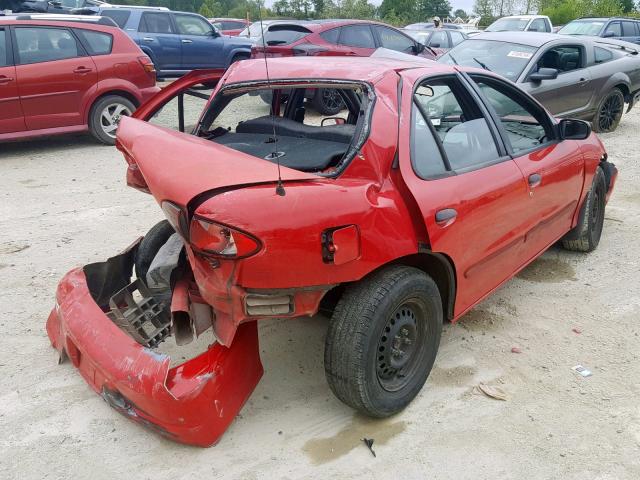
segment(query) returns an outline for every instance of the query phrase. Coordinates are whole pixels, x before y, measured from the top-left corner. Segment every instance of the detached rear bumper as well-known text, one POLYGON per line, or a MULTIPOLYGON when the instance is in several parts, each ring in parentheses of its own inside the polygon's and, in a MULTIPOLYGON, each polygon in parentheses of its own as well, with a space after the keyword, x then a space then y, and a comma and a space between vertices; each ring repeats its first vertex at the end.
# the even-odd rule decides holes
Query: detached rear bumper
MULTIPOLYGON (((87 276, 101 275, 122 276, 122 269, 128 269, 130 275, 134 249, 105 262, 70 271, 60 282, 56 295, 56 304, 47 321, 47 332, 53 346, 60 352, 61 358, 68 357, 90 386, 110 405, 124 415, 178 442, 200 446, 208 446, 216 443, 233 420, 261 378, 263 370, 259 357, 257 327, 255 321, 241 325, 231 349, 215 343, 205 352, 177 367, 170 368, 170 358, 137 343, 110 320, 96 301, 110 293, 104 290, 96 293, 96 279, 87 280, 87 276)), ((102 278, 101 287, 115 285, 118 279, 102 278)))

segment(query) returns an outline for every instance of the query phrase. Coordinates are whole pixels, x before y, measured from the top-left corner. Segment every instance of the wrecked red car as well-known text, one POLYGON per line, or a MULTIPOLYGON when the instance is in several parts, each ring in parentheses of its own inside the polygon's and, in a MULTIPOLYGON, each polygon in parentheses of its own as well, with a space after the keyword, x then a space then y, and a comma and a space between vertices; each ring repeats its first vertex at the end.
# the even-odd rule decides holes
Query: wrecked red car
POLYGON ((270 60, 268 80, 263 60, 237 62, 227 72, 195 71, 174 83, 120 124, 117 145, 126 158, 128 185, 153 195, 167 218, 125 251, 109 260, 74 269, 62 279, 46 329, 55 348, 75 365, 92 388, 121 413, 177 441, 204 447, 217 442, 255 387, 263 372, 258 349, 257 321, 273 318, 311 316, 321 310, 332 312, 325 347, 326 380, 339 399, 368 416, 385 417, 400 411, 418 394, 429 374, 437 354, 443 320, 455 321, 557 241, 570 250, 588 252, 598 247, 606 205, 618 173, 587 123, 579 120, 555 120, 530 96, 494 74, 465 67, 364 58, 336 59, 329 65, 307 57, 270 60), (172 368, 169 357, 156 349, 163 341, 184 345, 211 328, 217 340, 203 353, 172 368), (324 118, 306 111, 307 89, 336 88, 347 107, 338 117, 324 118), (206 107, 190 126, 187 105, 190 97, 206 99, 206 107), (272 93, 271 106, 259 100, 263 92, 272 93), (159 120, 174 114, 173 126, 159 120))

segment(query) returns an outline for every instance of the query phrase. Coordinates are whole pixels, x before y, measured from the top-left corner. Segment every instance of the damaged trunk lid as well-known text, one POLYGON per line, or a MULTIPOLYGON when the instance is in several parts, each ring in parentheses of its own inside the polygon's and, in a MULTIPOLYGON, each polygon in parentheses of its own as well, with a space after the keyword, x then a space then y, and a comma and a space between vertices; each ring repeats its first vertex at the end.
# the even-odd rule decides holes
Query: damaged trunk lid
MULTIPOLYGON (((118 147, 123 153, 129 165, 128 178, 137 170, 141 174, 148 189, 159 203, 165 200, 169 200, 185 206, 196 196, 207 191, 269 183, 278 183, 278 168, 276 163, 252 156, 196 136, 175 131, 164 127, 156 126, 135 118, 123 117, 118 129, 118 147)), ((283 182, 319 179, 316 175, 299 171, 282 166, 280 170, 283 182)))

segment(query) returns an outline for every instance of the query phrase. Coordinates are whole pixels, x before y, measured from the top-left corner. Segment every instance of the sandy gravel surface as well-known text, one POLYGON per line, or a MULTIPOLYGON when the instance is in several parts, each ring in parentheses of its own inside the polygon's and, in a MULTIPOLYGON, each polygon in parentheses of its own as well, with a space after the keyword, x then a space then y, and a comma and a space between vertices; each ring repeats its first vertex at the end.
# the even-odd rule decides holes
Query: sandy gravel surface
POLYGON ((553 248, 455 325, 446 324, 436 365, 423 391, 405 412, 383 422, 361 418, 331 395, 321 367, 326 318, 262 322, 260 332, 264 377, 240 415, 216 447, 203 449, 181 446, 164 439, 121 417, 93 393, 69 363, 58 366, 44 329, 58 279, 71 267, 106 258, 121 249, 163 217, 152 198, 124 186, 124 161, 115 148, 98 146, 88 137, 78 136, 0 146, 0 329, 0 479, 104 479, 271 478, 562 479, 640 479, 640 279, 638 249, 640 230, 640 113, 638 109, 624 118, 617 132, 603 136, 611 158, 620 167, 620 177, 606 214, 604 236, 597 251, 587 256, 553 248), (497 401, 473 392, 479 382, 503 388, 509 400, 497 401), (593 377, 581 378, 570 369, 580 363, 593 371, 593 377), (375 438, 375 459, 360 441, 362 437, 375 438))

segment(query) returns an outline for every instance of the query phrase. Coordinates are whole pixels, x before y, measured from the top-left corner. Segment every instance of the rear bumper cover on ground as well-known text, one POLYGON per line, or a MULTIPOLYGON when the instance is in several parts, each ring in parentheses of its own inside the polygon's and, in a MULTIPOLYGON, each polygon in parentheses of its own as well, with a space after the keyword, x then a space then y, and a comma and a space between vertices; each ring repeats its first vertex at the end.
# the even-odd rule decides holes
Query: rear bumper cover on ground
POLYGON ((261 378, 263 371, 259 356, 256 321, 240 325, 231 349, 215 343, 205 352, 171 369, 169 358, 137 343, 110 320, 96 301, 110 295, 104 288, 113 286, 122 275, 123 268, 130 273, 136 247, 107 261, 72 270, 61 280, 56 293, 56 304, 47 321, 47 332, 53 346, 60 352, 61 358, 68 357, 90 386, 110 405, 124 415, 178 442, 200 446, 208 446, 216 443, 237 414, 261 378), (107 276, 101 279, 87 278, 98 274, 107 276), (104 289, 99 293, 95 289, 97 283, 104 289))

